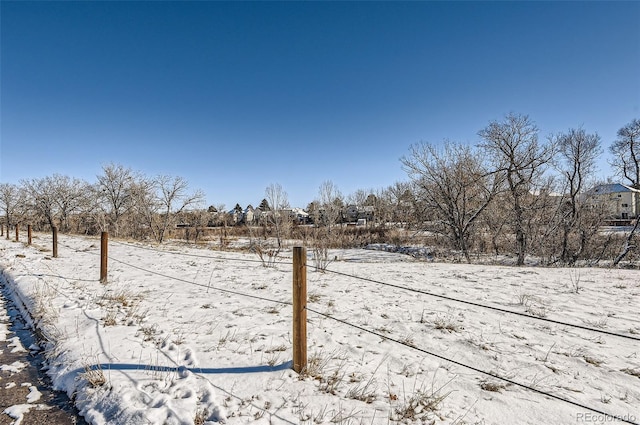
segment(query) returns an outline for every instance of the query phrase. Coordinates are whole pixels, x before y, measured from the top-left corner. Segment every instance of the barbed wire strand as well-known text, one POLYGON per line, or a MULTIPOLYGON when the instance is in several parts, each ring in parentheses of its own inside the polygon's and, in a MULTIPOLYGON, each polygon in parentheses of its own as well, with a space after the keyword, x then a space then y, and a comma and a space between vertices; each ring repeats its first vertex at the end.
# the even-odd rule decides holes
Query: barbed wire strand
POLYGON ((444 295, 437 294, 427 291, 403 286, 386 282, 378 281, 374 279, 356 276, 345 273, 327 269, 326 271, 334 274, 377 284, 403 290, 417 293, 446 300, 460 303, 510 314, 564 326, 572 327, 593 332, 639 341, 640 337, 636 337, 595 328, 582 325, 569 323, 543 317, 536 316, 520 312, 505 309, 498 307, 486 305, 470 301, 460 299, 444 295))
MULTIPOLYGON (((152 274, 184 283, 195 286, 202 287, 241 296, 284 305, 292 305, 292 302, 276 300, 231 290, 220 288, 215 286, 202 284, 195 282, 161 273, 128 263, 108 255, 108 259, 125 265, 132 268, 152 274)), ((80 251, 66 245, 62 245, 79 252, 83 252, 94 255, 100 255, 99 253, 88 251, 80 251)))
MULTIPOLYGON (((158 249, 130 244, 118 241, 113 241, 113 243, 133 248, 155 252, 168 254, 172 254, 189 257, 202 258, 218 260, 222 260, 244 262, 248 262, 264 264, 266 262, 262 260, 252 259, 232 258, 220 256, 215 256, 198 254, 194 254, 175 251, 160 250, 158 249)), ((281 262, 277 264, 291 264, 293 263, 281 262)))
POLYGON ((327 318, 362 331, 396 343, 431 356, 474 371, 525 389, 572 405, 597 413, 606 417, 625 422, 634 425, 640 425, 623 416, 613 415, 603 411, 561 397, 512 380, 490 372, 450 359, 446 357, 412 345, 379 333, 351 323, 341 319, 336 318, 330 315, 317 311, 305 306, 305 310, 309 311, 313 313, 327 318))
MULTIPOLYGON (((636 337, 582 325, 565 322, 515 311, 487 305, 433 293, 428 291, 405 287, 400 285, 378 281, 374 279, 366 278, 324 268, 324 271, 338 275, 391 287, 447 300, 496 311, 507 314, 511 314, 559 325, 566 326, 617 337, 640 341, 640 337, 636 337)), ((193 254, 174 252, 179 255, 194 257, 217 259, 236 261, 261 262, 261 260, 235 259, 229 259, 225 257, 216 257, 193 254)), ((167 252, 144 247, 139 247, 134 245, 117 242, 122 245, 159 252, 167 252)), ((287 265, 293 263, 278 263, 287 265)), ((315 267, 316 271, 321 268, 315 267)))
MULTIPOLYGON (((233 258, 226 257, 220 256, 214 256, 198 254, 193 254, 176 251, 163 250, 159 249, 141 246, 110 239, 108 244, 114 244, 132 248, 154 252, 164 254, 170 254, 184 256, 188 257, 203 258, 215 260, 225 260, 230 261, 247 262, 258 263, 265 264, 262 260, 251 259, 233 258)), ((80 250, 58 242, 58 244, 78 252, 91 252, 86 250, 80 250)), ((95 242, 99 241, 97 238, 95 242)))
MULTIPOLYGON (((431 356, 508 383, 545 396, 579 407, 610 418, 634 425, 640 425, 622 416, 614 415, 561 397, 512 380, 457 361, 381 334, 376 332, 320 312, 305 306, 305 310, 354 328, 407 347, 431 356)), ((373 279, 356 276, 332 270, 324 270, 334 274, 409 291, 447 300, 525 317, 595 332, 636 340, 640 339, 633 337, 579 325, 557 321, 490 306, 424 291, 379 281, 373 279)), ((227 293, 279 304, 292 305, 292 303, 242 293, 209 285, 200 284, 160 273, 140 267, 112 257, 107 257, 114 261, 139 270, 166 278, 197 286, 204 287, 227 293)), ((197 257, 214 258, 209 256, 199 256, 194 254, 178 253, 156 250, 154 251, 197 257)), ((77 252, 95 253, 88 251, 81 251, 67 245, 61 244, 77 252)), ((120 243, 124 246, 133 246, 128 244, 120 243)), ((251 262, 260 262, 258 259, 251 262)), ((148 249, 143 247, 137 247, 143 249, 148 249)))
MULTIPOLYGON (((108 259, 125 265, 132 268, 149 273, 162 277, 195 286, 202 287, 241 296, 284 305, 292 305, 292 302, 276 300, 231 290, 221 288, 207 284, 207 285, 168 275, 161 273, 128 263, 122 260, 115 258, 112 256, 108 255, 108 259)), ((78 250, 67 245, 61 244, 62 245, 77 252, 82 252, 93 255, 99 256, 100 254, 96 252, 78 250)))
MULTIPOLYGON (((338 275, 403 290, 455 302, 509 314, 563 326, 571 327, 596 333, 638 341, 640 341, 640 337, 636 337, 632 336, 572 323, 565 322, 515 311, 487 305, 460 299, 427 291, 403 286, 396 284, 385 282, 328 269, 325 268, 324 271, 338 275)), ((236 259, 230 259, 223 257, 200 256, 195 254, 179 253, 174 254, 187 256, 236 261, 261 262, 260 260, 236 259)), ((141 247, 136 248, 146 249, 158 252, 167 253, 170 252, 141 247)), ((136 247, 134 245, 119 243, 126 246, 136 247)), ((290 264, 288 263, 278 263, 281 264, 290 264)), ((317 271, 320 268, 315 267, 317 271)))
POLYGON ((244 297, 256 299, 273 303, 285 305, 292 305, 292 302, 269 299, 269 298, 252 295, 218 287, 210 285, 201 284, 184 279, 168 275, 151 270, 146 269, 109 256, 108 258, 113 261, 120 263, 132 268, 159 276, 195 286, 207 288, 244 297))

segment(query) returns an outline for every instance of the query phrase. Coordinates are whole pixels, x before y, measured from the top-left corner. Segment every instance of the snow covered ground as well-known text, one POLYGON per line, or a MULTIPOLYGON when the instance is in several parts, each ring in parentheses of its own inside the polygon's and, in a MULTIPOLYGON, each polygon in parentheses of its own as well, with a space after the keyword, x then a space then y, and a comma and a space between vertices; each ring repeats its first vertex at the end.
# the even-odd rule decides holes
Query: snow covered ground
POLYGON ((309 310, 308 315, 309 371, 301 377, 292 370, 291 252, 285 253, 275 267, 263 267, 257 256, 248 253, 226 252, 168 244, 161 247, 112 240, 109 244, 109 283, 99 283, 99 239, 59 235, 59 258, 51 258, 51 236, 37 233, 31 247, 0 238, 2 278, 13 297, 27 309, 35 324, 51 342, 46 347, 53 384, 73 397, 82 415, 92 424, 247 424, 382 424, 397 423, 498 424, 640 423, 640 271, 613 269, 524 268, 425 262, 404 254, 373 250, 330 251, 331 262, 326 273, 314 271, 310 260, 308 275, 309 310), (612 333, 618 336, 501 312, 432 295, 439 295, 612 333), (530 390, 516 384, 532 387, 553 397, 530 390), (616 420, 597 412, 616 414, 616 420), (509 379, 504 381, 478 371, 509 379))

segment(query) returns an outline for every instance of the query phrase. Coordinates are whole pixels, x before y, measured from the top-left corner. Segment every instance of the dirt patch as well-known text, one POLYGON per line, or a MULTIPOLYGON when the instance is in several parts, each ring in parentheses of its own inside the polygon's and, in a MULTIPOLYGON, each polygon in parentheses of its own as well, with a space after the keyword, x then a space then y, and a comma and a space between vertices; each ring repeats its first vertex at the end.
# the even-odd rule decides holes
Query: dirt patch
POLYGON ((16 311, 6 304, 3 296, 0 291, 0 425, 7 425, 14 424, 22 418, 22 424, 39 425, 81 425, 86 423, 82 418, 75 414, 73 407, 66 395, 50 390, 44 373, 39 370, 38 354, 25 349, 23 343, 14 331, 25 331, 23 324, 16 320, 16 311))

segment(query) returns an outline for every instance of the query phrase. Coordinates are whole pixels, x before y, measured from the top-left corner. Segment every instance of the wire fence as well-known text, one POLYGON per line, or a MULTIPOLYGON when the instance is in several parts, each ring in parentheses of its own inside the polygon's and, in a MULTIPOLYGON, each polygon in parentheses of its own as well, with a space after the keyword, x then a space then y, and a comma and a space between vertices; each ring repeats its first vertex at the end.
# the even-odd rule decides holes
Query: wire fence
POLYGON ((513 380, 488 371, 483 370, 463 363, 433 352, 382 334, 366 328, 332 316, 307 307, 306 310, 318 315, 342 324, 379 337, 411 349, 447 362, 493 378, 522 388, 568 404, 588 410, 603 416, 612 420, 616 420, 635 425, 639 425, 627 416, 617 415, 611 414, 590 406, 561 397, 556 395, 513 380))
POLYGON ((396 284, 389 283, 336 271, 328 270, 325 271, 333 274, 358 280, 415 293, 471 306, 499 312, 523 317, 540 321, 573 328, 590 331, 591 332, 633 340, 640 341, 640 337, 612 332, 592 327, 566 322, 556 320, 501 308, 439 294, 423 290, 403 286, 396 284))
MULTIPOLYGON (((339 276, 380 285, 427 296, 498 312, 527 318, 528 319, 584 330, 595 333, 633 340, 640 341, 640 337, 632 335, 613 332, 598 328, 567 322, 560 321, 526 313, 506 309, 498 307, 452 297, 446 295, 438 294, 432 292, 391 283, 324 268, 322 271, 339 276)), ((217 260, 263 263, 261 260, 242 259, 220 256, 203 255, 173 251, 168 252, 172 254, 181 256, 217 260)), ((131 244, 115 242, 124 246, 160 253, 166 253, 168 251, 131 244)), ((283 265, 293 265, 292 261, 277 263, 283 265)))
MULTIPOLYGON (((458 361, 441 354, 421 348, 415 345, 350 322, 322 312, 305 305, 305 310, 318 316, 329 319, 335 322, 384 339, 420 353, 436 358, 524 389, 601 415, 608 420, 614 420, 635 425, 640 425, 636 422, 634 417, 612 414, 586 404, 574 401, 494 373, 458 361)), ((640 341, 640 337, 605 330, 573 323, 565 322, 462 299, 397 284, 355 275, 325 268, 323 272, 346 279, 354 279, 367 283, 384 286, 425 296, 462 304, 472 307, 525 318, 589 332, 636 341, 640 341)), ((290 301, 278 300, 216 286, 209 284, 205 284, 170 275, 136 265, 113 256, 109 254, 108 259, 115 262, 134 269, 186 284, 270 303, 290 306, 294 304, 290 301)), ((262 260, 234 257, 222 255, 208 255, 166 250, 117 241, 112 241, 112 243, 130 248, 153 252, 157 254, 197 258, 215 261, 225 261, 260 264, 265 265, 262 260)), ((101 254, 90 250, 79 250, 69 245, 58 242, 62 246, 70 250, 97 256, 101 254)), ((293 265, 293 262, 281 261, 279 265, 293 265)))
MULTIPOLYGON (((145 268, 132 264, 128 262, 109 255, 108 259, 131 268, 147 273, 190 285, 205 288, 208 290, 214 290, 235 295, 283 305, 292 305, 292 302, 288 301, 276 300, 263 297, 222 288, 209 284, 204 284, 169 275, 145 268)), ((99 253, 91 251, 78 251, 74 248, 68 245, 60 243, 60 245, 78 252, 83 252, 94 255, 99 256, 99 253)), ((187 255, 193 257, 205 258, 222 260, 224 258, 221 258, 193 255, 187 255)), ((155 249, 155 253, 174 254, 178 254, 170 251, 163 251, 155 249)), ((149 249, 132 245, 126 244, 126 246, 149 250, 149 249)), ((224 260, 234 260, 225 258, 224 260)))

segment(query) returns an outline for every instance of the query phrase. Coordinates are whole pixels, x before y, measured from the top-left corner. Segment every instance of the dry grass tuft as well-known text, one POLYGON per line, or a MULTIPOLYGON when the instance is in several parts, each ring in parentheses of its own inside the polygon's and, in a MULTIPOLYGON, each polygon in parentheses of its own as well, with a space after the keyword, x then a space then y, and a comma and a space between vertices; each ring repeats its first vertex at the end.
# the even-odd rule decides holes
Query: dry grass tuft
POLYGON ((194 418, 194 425, 204 425, 207 420, 209 416, 209 412, 206 408, 202 410, 198 409, 194 418))
POLYGON ((316 292, 313 292, 308 294, 308 302, 316 303, 320 301, 321 300, 323 296, 320 294, 316 292))
POLYGON ((89 385, 94 388, 100 387, 106 384, 107 380, 105 375, 103 371, 99 365, 92 366, 88 364, 84 364, 84 372, 79 375, 80 378, 86 380, 89 385))
POLYGON ((598 367, 605 362, 603 361, 587 355, 586 355, 582 357, 586 362, 595 366, 598 367))
POLYGON ((439 317, 434 320, 433 324, 435 329, 450 332, 448 333, 459 332, 462 327, 455 322, 453 318, 449 317, 439 317))
POLYGON ((442 402, 449 396, 450 392, 442 394, 440 392, 442 388, 436 390, 428 391, 421 388, 408 398, 404 399, 402 404, 394 408, 390 419, 398 422, 415 421, 419 421, 426 424, 433 416, 435 411, 438 410, 442 402))
POLYGON ((640 369, 636 369, 626 368, 627 369, 622 369, 621 371, 630 375, 640 378, 640 369))
POLYGON ((326 370, 329 364, 334 357, 335 353, 333 354, 328 354, 321 350, 312 354, 308 357, 307 364, 306 366, 300 375, 301 378, 308 377, 320 380, 326 374, 326 370))
POLYGON ((146 341, 152 341, 158 333, 158 328, 156 324, 152 324, 154 325, 145 326, 141 326, 137 331, 143 335, 143 340, 146 341))
POLYGON ((282 352, 287 351, 289 347, 287 345, 283 344, 279 345, 270 347, 266 349, 265 350, 264 352, 268 354, 271 353, 278 352, 282 352))
POLYGON ((104 326, 115 326, 117 323, 116 316, 117 318, 117 312, 115 311, 108 311, 106 315, 102 318, 102 322, 104 326))
POLYGON ((507 388, 507 384, 503 383, 491 382, 484 381, 486 382, 482 382, 480 386, 482 390, 493 392, 500 392, 505 389, 507 388))

